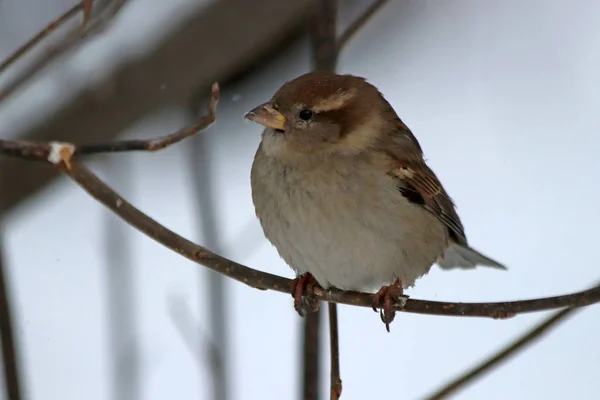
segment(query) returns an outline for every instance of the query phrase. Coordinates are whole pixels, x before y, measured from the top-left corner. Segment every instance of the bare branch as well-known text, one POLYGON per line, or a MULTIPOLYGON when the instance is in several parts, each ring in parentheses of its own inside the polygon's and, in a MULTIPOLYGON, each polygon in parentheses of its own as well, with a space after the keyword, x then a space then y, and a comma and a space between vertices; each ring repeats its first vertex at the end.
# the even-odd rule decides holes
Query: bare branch
POLYGON ((67 146, 73 146, 72 153, 68 158, 74 155, 87 155, 103 153, 123 152, 130 151, 146 151, 151 152, 165 148, 210 127, 216 121, 216 108, 218 103, 220 90, 218 83, 213 83, 210 101, 207 115, 200 118, 197 123, 191 126, 181 129, 176 132, 158 138, 145 140, 128 140, 116 141, 108 144, 84 145, 77 147, 66 143, 67 147, 60 147, 60 143, 54 142, 47 144, 38 144, 19 141, 0 140, 0 150, 2 154, 14 156, 34 161, 42 161, 56 164, 65 157, 56 153, 60 151, 64 151, 70 147, 67 146))
POLYGON ((77 148, 76 155, 87 155, 101 153, 123 152, 134 151, 149 151, 151 152, 163 149, 182 140, 210 127, 216 119, 216 109, 219 98, 219 84, 213 83, 210 101, 208 109, 208 115, 201 117, 197 123, 173 133, 156 139, 144 140, 124 140, 106 144, 88 145, 84 145, 77 148))
POLYGON ((465 386, 500 364, 532 344, 556 325, 580 309, 574 308, 567 308, 558 312, 528 332, 523 336, 480 364, 465 373, 445 386, 426 398, 429 400, 440 400, 454 394, 465 386))
MULTIPOLYGON (((84 20, 83 24, 69 31, 61 42, 54 46, 47 52, 25 68, 0 91, 0 103, 10 96, 14 92, 51 62, 59 56, 72 49, 77 45, 83 43, 84 38, 88 39, 94 35, 100 33, 107 25, 118 13, 127 0, 115 0, 100 13, 97 18, 89 21, 89 15, 86 16, 85 7, 89 6, 89 1, 87 0, 69 10, 55 21, 59 21, 59 24, 63 24, 75 15, 80 11, 84 11, 84 20)), ((2 65, 7 67, 15 62, 36 45, 42 41, 47 35, 55 30, 57 26, 51 24, 39 33, 5 61, 2 65), (48 32, 45 31, 50 28, 48 32)))
POLYGON ((2 356, 4 375, 4 385, 6 393, 6 399, 17 400, 21 400, 22 395, 19 362, 14 337, 15 332, 14 327, 7 284, 6 273, 7 267, 4 261, 3 247, 0 242, 0 336, 2 348, 2 356))
POLYGON ((342 389, 342 382, 340 374, 339 347, 338 322, 337 313, 337 308, 335 303, 329 303, 329 314, 330 336, 331 365, 330 378, 330 400, 337 400, 341 397, 342 389))
POLYGON ((357 20, 352 23, 343 33, 340 37, 337 43, 337 47, 339 50, 343 49, 352 38, 368 21, 388 0, 375 0, 360 16, 357 20))
POLYGON ((0 74, 4 71, 38 44, 45 38, 66 22, 79 13, 82 9, 84 3, 79 3, 67 11, 62 15, 53 21, 19 48, 0 64, 0 74))

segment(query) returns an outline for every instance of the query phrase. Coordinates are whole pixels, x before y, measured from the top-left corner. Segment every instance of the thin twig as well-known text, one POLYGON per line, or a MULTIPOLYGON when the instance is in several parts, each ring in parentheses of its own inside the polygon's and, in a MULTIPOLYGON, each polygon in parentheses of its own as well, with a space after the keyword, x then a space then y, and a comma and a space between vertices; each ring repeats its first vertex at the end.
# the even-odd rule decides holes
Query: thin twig
POLYGON ((174 325, 193 358, 197 361, 199 368, 204 369, 205 365, 204 360, 209 367, 208 369, 211 374, 215 370, 221 369, 220 364, 223 358, 219 348, 202 327, 195 322, 192 314, 182 298, 177 298, 173 297, 169 302, 168 306, 171 319, 174 325))
POLYGON ((4 257, 2 243, 0 243, 0 337, 2 344, 2 354, 4 377, 4 386, 6 393, 6 399, 14 400, 18 400, 22 399, 19 362, 14 339, 14 327, 6 278, 6 265, 4 261, 4 257))
MULTIPOLYGON (((182 237, 158 223, 130 204, 85 167, 73 155, 76 150, 75 145, 58 143, 48 144, 0 140, 0 153, 30 160, 44 160, 56 167, 80 185, 84 190, 119 216, 126 222, 168 248, 195 262, 251 287, 262 290, 272 290, 291 295, 292 280, 250 268, 220 256, 182 237)), ((581 307, 600 302, 600 285, 591 289, 557 296, 516 301, 498 302, 464 303, 420 300, 412 298, 398 302, 393 307, 395 311, 432 315, 471 317, 506 318, 517 314, 571 307, 581 307)), ((371 308, 373 301, 373 294, 339 290, 334 288, 324 289, 315 286, 314 292, 316 300, 371 308)), ((203 120, 207 126, 215 120, 209 116, 204 116, 203 120)))
POLYGON ((106 144, 98 144, 84 145, 77 148, 76 155, 88 155, 100 153, 125 152, 134 151, 149 151, 151 152, 163 149, 197 133, 209 127, 216 119, 216 109, 219 98, 219 87, 217 83, 214 83, 212 88, 211 97, 208 109, 208 115, 201 117, 197 123, 173 133, 156 139, 146 140, 124 140, 106 144))
MULTIPOLYGON (((145 140, 123 140, 105 144, 97 144, 74 146, 74 155, 88 155, 106 153, 137 151, 142 151, 153 152, 167 147, 210 127, 216 121, 216 108, 219 100, 220 90, 218 84, 214 83, 212 87, 211 96, 208 109, 208 114, 200 118, 197 123, 191 126, 183 128, 173 133, 158 138, 145 140)), ((48 158, 52 151, 61 143, 38 144, 18 141, 0 140, 0 150, 2 154, 24 158, 34 161, 38 161, 49 162, 48 158)))
POLYGON ((46 37, 84 9, 84 2, 77 4, 49 24, 47 26, 16 50, 6 59, 0 64, 0 74, 4 72, 4 71, 38 44, 46 37))
MULTIPOLYGON (((99 15, 91 20, 87 20, 84 16, 85 23, 69 31, 61 42, 52 47, 37 59, 21 70, 17 76, 11 80, 5 87, 0 89, 0 103, 7 98, 51 62, 59 56, 72 49, 77 45, 83 43, 83 39, 88 39, 94 35, 100 33, 117 14, 125 4, 127 0, 114 0, 111 5, 106 7, 99 15)), ((8 58, 12 60, 7 65, 13 64, 38 43, 47 35, 42 31, 28 42, 29 46, 24 51, 19 53, 15 59, 14 54, 8 58)), ((78 7, 77 12, 83 9, 81 2, 59 18, 61 25, 78 12, 70 13, 74 8, 78 7)), ((52 31, 57 27, 53 27, 52 31)))
POLYGON ((448 397, 483 375, 493 368, 499 366, 500 363, 515 355, 520 351, 531 345, 545 333, 562 321, 580 309, 574 308, 567 308, 556 313, 520 338, 504 348, 493 356, 465 373, 426 398, 428 400, 440 400, 448 397))
POLYGON ((329 315, 330 337, 331 366, 330 379, 330 400, 337 400, 341 397, 342 389, 342 382, 340 372, 339 347, 338 322, 337 313, 337 308, 335 303, 329 303, 329 315))
POLYGON ((340 50, 344 48, 350 40, 368 21, 388 0, 375 0, 343 33, 338 40, 337 44, 337 48, 340 50))

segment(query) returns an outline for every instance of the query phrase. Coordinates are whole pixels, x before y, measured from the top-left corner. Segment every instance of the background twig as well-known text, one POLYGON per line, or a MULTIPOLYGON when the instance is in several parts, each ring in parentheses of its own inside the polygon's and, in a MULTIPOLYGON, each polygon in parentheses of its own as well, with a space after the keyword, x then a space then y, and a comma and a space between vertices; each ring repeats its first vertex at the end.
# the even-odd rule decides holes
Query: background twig
POLYGON ((66 22, 83 10, 83 3, 78 3, 56 19, 47 25, 46 27, 17 49, 7 58, 0 64, 0 74, 10 67, 14 63, 26 54, 30 50, 33 48, 49 35, 66 22))
POLYGON ((537 326, 526 334, 483 362, 435 392, 426 398, 429 400, 440 400, 454 394, 476 379, 481 377, 492 369, 524 349, 531 345, 543 335, 569 316, 574 314, 579 309, 569 308, 558 312, 537 326))
MULTIPOLYGON (((135 256, 133 251, 128 228, 122 224, 116 216, 105 212, 104 219, 105 263, 104 267, 106 280, 105 289, 107 293, 107 322, 108 346, 110 354, 110 368, 111 392, 110 399, 115 400, 141 400, 142 388, 140 384, 141 380, 140 345, 138 338, 139 318, 136 308, 138 290, 134 264, 135 256)), ((131 173, 131 158, 122 157, 117 160, 104 164, 108 175, 115 178, 119 187, 130 187, 134 180, 131 173)))
POLYGON ((15 400, 20 400, 22 397, 19 361, 14 338, 14 327, 10 304, 6 274, 6 267, 4 257, 2 240, 0 237, 0 334, 2 345, 2 353, 4 377, 4 385, 6 393, 6 399, 15 400))
POLYGON ((368 21, 388 0, 374 0, 371 4, 354 22, 350 24, 347 28, 342 34, 337 42, 337 46, 339 50, 343 49, 352 38, 368 21))
MULTIPOLYGON (((0 103, 5 100, 14 92, 27 82, 51 62, 61 55, 74 48, 75 46, 83 43, 82 39, 90 37, 101 32, 106 26, 120 11, 126 0, 118 0, 111 2, 112 7, 108 7, 90 22, 84 15, 84 20, 85 24, 75 27, 65 34, 65 37, 57 44, 53 46, 41 56, 21 70, 17 76, 9 81, 10 82, 0 89, 0 103)), ((13 63, 46 36, 41 31, 37 36, 39 37, 38 41, 34 41, 27 49, 16 58, 12 57, 11 63, 13 63)), ((62 23, 66 22, 66 19, 58 19, 62 23)), ((68 10, 67 14, 71 15, 68 10)))
MULTIPOLYGON (((213 400, 228 400, 230 396, 230 385, 228 381, 230 338, 229 319, 224 316, 229 316, 229 299, 225 292, 226 288, 225 277, 213 271, 204 270, 199 273, 200 280, 201 306, 208 310, 208 321, 205 326, 209 332, 211 340, 211 361, 210 367, 211 373, 210 386, 213 400)), ((219 201, 215 193, 214 153, 208 143, 208 138, 201 134, 189 145, 189 167, 194 178, 192 184, 196 209, 195 215, 196 225, 205 246, 217 252, 222 252, 224 249, 218 216, 217 206, 219 201)), ((202 336, 199 340, 206 340, 202 336)))

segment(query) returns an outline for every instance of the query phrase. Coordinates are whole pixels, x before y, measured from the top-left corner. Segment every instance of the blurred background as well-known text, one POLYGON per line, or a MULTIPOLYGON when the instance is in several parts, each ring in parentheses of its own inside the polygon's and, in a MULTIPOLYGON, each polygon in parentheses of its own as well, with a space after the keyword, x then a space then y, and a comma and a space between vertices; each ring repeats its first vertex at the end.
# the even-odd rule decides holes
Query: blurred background
MULTIPOLYGON (((386 3, 340 53, 339 72, 363 76, 378 87, 419 139, 428 160, 456 202, 472 245, 509 266, 508 273, 485 270, 443 272, 436 268, 407 293, 415 298, 445 301, 498 301, 550 296, 584 289, 596 284, 600 192, 594 183, 600 178, 600 50, 599 1, 526 0, 480 1, 395 0, 386 3)), ((0 257, 8 287, 25 398, 38 400, 299 399, 301 370, 300 321, 288 295, 259 291, 220 277, 166 249, 119 220, 70 181, 41 164, 0 157, 0 257)), ((87 164, 134 205, 170 229, 240 263, 287 277, 294 276, 263 236, 251 203, 249 173, 261 128, 242 119, 246 111, 269 98, 282 83, 311 69, 310 44, 306 34, 306 1, 244 0, 129 0, 102 33, 62 56, 0 103, 0 137, 43 141, 58 139, 82 143, 105 142, 118 138, 150 138, 176 131, 204 113, 211 82, 219 80, 222 90, 217 123, 209 131, 158 153, 134 153, 89 157, 87 164)), ((388 334, 371 309, 339 306, 342 399, 422 398, 542 320, 547 313, 528 314, 504 321, 400 314, 388 334)), ((455 396, 460 399, 598 399, 600 308, 591 306, 558 327, 542 341, 455 396)), ((0 60, 77 2, 73 0, 0 0, 0 60)), ((33 59, 61 40, 61 30, 0 77, 0 89, 33 59)), ((340 32, 370 4, 366 0, 341 0, 339 20, 340 32)), ((323 341, 323 398, 328 398, 328 341, 323 341)))

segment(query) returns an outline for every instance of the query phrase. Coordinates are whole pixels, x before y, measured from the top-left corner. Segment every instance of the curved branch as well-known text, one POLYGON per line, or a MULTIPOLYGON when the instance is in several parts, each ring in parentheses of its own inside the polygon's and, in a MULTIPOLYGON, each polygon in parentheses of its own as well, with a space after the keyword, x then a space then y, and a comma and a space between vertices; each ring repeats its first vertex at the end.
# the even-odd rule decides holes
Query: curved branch
MULTIPOLYGON (((205 248, 190 241, 161 225, 129 203, 84 166, 76 157, 77 149, 74 145, 66 143, 37 143, 0 140, 0 153, 26 159, 49 162, 75 181, 89 194, 135 228, 170 249, 195 262, 256 289, 271 290, 291 294, 292 280, 248 267, 218 255, 205 248)), ((591 289, 559 296, 516 301, 473 303, 444 302, 413 299, 403 299, 393 306, 395 311, 434 315, 503 318, 510 317, 520 313, 542 311, 569 307, 576 308, 600 302, 600 285, 591 289)), ((320 301, 372 308, 373 294, 339 290, 334 288, 327 289, 315 288, 315 296, 320 301)), ((219 89, 215 84, 208 116, 203 117, 193 128, 194 133, 203 130, 214 121, 213 104, 218 98, 214 91, 219 89)), ((176 135, 190 136, 187 128, 180 131, 176 135)), ((151 142, 162 141, 174 135, 168 135, 167 137, 146 141, 151 142)), ((119 147, 119 142, 109 147, 119 147)))

